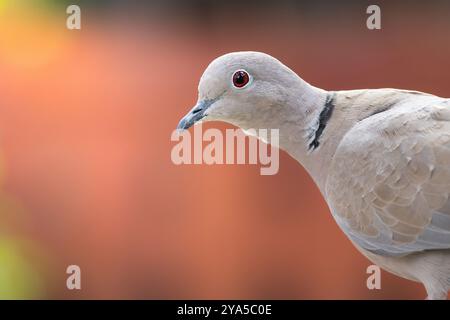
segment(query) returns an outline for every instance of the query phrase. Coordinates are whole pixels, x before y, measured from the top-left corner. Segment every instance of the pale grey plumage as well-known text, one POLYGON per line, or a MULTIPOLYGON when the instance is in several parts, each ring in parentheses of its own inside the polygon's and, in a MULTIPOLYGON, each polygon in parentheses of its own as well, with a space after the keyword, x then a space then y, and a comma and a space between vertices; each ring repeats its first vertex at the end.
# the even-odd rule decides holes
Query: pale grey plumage
MULTIPOLYGON (((252 52, 241 52, 226 55, 216 59, 206 70, 199 84, 199 106, 204 101, 216 101, 201 113, 202 120, 219 120, 231 123, 244 129, 255 128, 278 128, 280 132, 280 146, 303 165, 317 184, 329 206, 333 216, 344 232, 362 253, 385 269, 404 277, 424 283, 430 298, 446 298, 450 283, 450 100, 414 91, 390 89, 358 90, 328 92, 310 85, 277 60, 265 54, 252 52), (238 68, 248 69, 253 81, 243 90, 235 90, 230 83, 231 75, 238 68)), ((194 115, 189 115, 179 124, 182 128, 194 115)))
POLYGON ((450 248, 450 204, 449 200, 450 186, 450 121, 445 119, 450 117, 450 101, 428 95, 408 94, 404 93, 403 99, 386 111, 358 122, 344 137, 338 147, 330 167, 326 190, 327 199, 341 226, 354 241, 367 250, 384 255, 399 256, 425 250, 450 248))

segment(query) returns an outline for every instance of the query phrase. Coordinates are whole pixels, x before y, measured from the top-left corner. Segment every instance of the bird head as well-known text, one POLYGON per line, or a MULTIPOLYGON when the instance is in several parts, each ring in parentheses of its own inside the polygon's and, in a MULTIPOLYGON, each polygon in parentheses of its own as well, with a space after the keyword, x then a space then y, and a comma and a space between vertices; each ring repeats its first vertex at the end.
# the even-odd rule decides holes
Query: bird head
POLYGON ((196 123, 202 121, 224 121, 245 129, 252 128, 269 128, 274 127, 270 120, 279 112, 288 96, 291 87, 298 86, 300 79, 297 75, 279 61, 267 54, 256 52, 236 52, 224 55, 211 62, 204 72, 200 80, 198 88, 198 101, 189 113, 179 122, 178 129, 187 129, 196 123))

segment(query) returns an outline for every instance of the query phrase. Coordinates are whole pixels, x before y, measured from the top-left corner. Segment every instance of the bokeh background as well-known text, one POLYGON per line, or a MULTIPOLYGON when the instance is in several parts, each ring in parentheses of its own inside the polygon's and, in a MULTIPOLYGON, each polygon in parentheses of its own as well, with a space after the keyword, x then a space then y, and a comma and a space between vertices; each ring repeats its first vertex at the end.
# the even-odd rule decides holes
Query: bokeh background
MULTIPOLYGON (((328 89, 395 87, 424 91, 450 97, 450 5, 448 1, 407 2, 377 1, 382 10, 382 31, 370 31, 366 27, 368 1, 312 1, 308 3, 293 1, 95 1, 0 0, 0 298, 112 299, 217 298, 251 299, 266 298, 303 299, 421 299, 426 296, 422 286, 382 272, 382 290, 369 291, 366 286, 366 267, 372 264, 358 253, 335 224, 319 192, 301 166, 285 154, 281 154, 279 174, 261 177, 258 165, 193 165, 175 166, 170 160, 171 133, 180 119, 196 101, 198 81, 204 69, 213 58, 228 52, 242 50, 264 51, 280 59, 312 84, 328 89), (80 4, 82 12, 82 31, 66 30, 67 4, 80 4), (66 267, 72 264, 80 265, 82 273, 82 291, 69 291, 66 287, 66 267)), ((229 128, 225 124, 211 123, 208 127, 229 128)))

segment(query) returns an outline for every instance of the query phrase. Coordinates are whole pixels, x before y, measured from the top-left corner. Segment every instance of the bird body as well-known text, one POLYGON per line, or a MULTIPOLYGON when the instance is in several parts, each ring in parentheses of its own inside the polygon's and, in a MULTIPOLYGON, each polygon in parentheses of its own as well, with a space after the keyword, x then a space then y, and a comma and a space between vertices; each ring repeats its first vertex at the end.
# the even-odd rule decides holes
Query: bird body
MULTIPOLYGON (((329 166, 325 188, 325 198, 336 221, 343 231, 368 258, 385 269, 404 277, 424 283, 430 299, 446 298, 450 282, 450 100, 415 92, 407 92, 395 90, 383 90, 389 101, 380 104, 374 113, 356 122, 344 135, 339 143, 329 166)), ((374 91, 368 90, 367 95, 373 95, 374 91)))
POLYGON ((204 121, 218 120, 228 122, 245 130, 253 128, 279 128, 279 147, 291 155, 308 171, 324 197, 337 224, 362 254, 384 269, 405 278, 423 283, 430 299, 445 299, 450 288, 450 100, 421 92, 395 89, 376 89, 337 91, 327 91, 310 85, 282 63, 267 54, 253 52, 239 52, 225 55, 212 62, 205 71, 199 83, 199 103, 180 123, 179 128, 186 129, 200 119, 204 121))

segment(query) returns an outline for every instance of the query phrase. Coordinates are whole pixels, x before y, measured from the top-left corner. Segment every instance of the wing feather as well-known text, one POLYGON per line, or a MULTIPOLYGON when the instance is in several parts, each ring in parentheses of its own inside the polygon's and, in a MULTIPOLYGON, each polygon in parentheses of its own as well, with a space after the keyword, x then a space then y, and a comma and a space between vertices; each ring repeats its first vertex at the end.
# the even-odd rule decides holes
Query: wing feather
POLYGON ((326 196, 336 220, 353 241, 370 251, 386 255, 402 255, 425 250, 450 248, 450 100, 435 98, 431 103, 420 106, 400 106, 362 121, 349 131, 341 142, 331 164, 326 189, 326 196))

